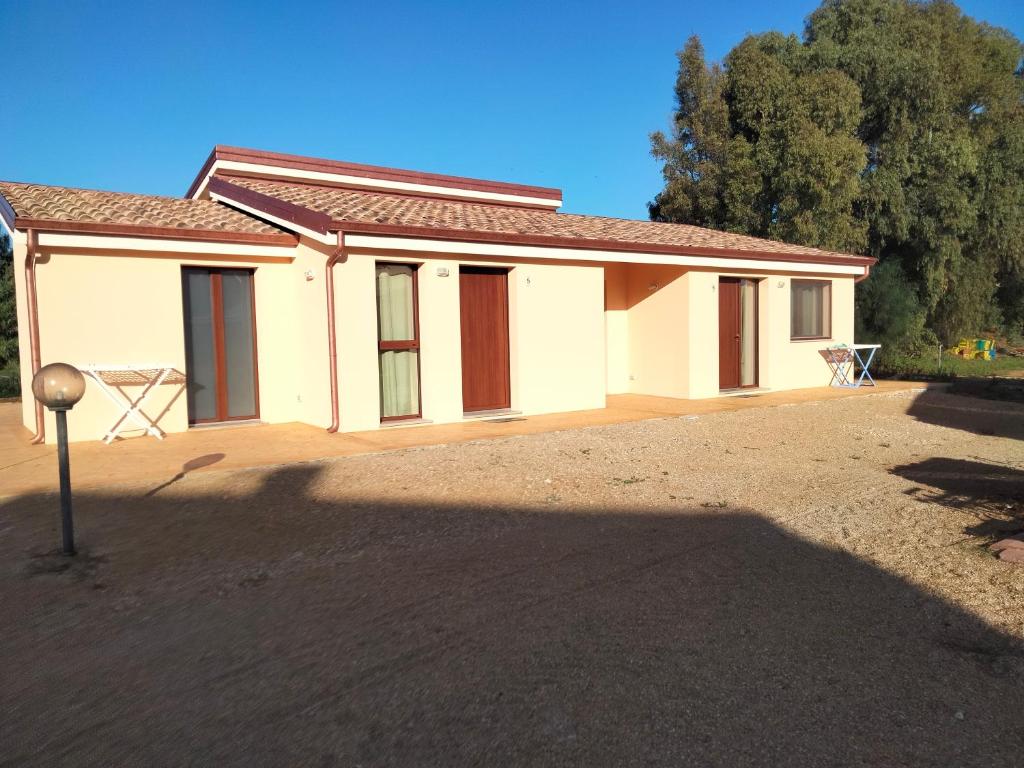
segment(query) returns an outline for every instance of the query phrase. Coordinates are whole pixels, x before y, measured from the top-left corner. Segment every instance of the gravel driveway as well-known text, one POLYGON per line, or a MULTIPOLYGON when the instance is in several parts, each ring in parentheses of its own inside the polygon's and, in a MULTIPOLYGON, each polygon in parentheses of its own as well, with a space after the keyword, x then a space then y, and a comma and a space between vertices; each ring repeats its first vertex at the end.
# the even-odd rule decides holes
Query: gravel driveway
POLYGON ((46 554, 57 534, 53 496, 10 498, 0 505, 0 675, 0 765, 430 766, 869 765, 1021 765, 1024 748, 1024 569, 997 561, 983 545, 1001 531, 1024 528, 1024 406, 935 393, 906 393, 628 424, 254 470, 199 474, 161 488, 128 484, 76 497, 82 554, 72 565, 46 554))

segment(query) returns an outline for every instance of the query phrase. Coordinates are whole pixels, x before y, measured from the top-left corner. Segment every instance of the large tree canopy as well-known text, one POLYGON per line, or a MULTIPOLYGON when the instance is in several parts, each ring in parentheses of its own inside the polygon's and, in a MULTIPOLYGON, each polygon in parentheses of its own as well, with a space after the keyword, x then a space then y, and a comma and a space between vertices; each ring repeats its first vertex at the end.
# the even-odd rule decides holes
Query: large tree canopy
POLYGON ((922 343, 930 330, 946 340, 1001 324, 1012 334, 1024 331, 1024 45, 1008 32, 965 17, 953 3, 900 0, 828 0, 808 18, 803 38, 770 32, 746 38, 728 54, 722 66, 707 64, 699 38, 691 38, 680 53, 672 131, 652 134, 652 154, 663 162, 665 186, 649 206, 652 219, 695 224, 808 245, 877 256, 886 267, 876 288, 864 283, 858 295, 859 324, 866 332, 907 347, 922 343))

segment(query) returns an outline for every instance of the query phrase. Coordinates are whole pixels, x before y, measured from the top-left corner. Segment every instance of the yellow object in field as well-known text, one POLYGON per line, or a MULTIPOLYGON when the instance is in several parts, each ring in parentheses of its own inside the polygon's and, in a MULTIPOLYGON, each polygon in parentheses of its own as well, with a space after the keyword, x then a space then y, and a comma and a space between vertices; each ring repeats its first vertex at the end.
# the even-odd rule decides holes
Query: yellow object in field
POLYGON ((966 359, 970 359, 974 357, 975 350, 973 340, 965 338, 962 338, 955 347, 948 349, 949 353, 966 359))
POLYGON ((967 359, 975 359, 979 358, 988 359, 992 359, 993 355, 990 353, 994 348, 994 341, 989 339, 967 338, 962 338, 955 347, 949 349, 948 353, 967 359))

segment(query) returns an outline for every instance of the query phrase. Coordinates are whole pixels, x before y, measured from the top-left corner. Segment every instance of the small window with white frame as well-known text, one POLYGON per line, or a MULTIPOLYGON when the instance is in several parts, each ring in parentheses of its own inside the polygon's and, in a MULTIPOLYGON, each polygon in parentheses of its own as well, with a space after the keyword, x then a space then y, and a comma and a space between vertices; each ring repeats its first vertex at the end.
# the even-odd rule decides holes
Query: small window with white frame
POLYGON ((802 340, 831 339, 831 282, 823 280, 801 280, 793 279, 791 283, 791 340, 802 340))

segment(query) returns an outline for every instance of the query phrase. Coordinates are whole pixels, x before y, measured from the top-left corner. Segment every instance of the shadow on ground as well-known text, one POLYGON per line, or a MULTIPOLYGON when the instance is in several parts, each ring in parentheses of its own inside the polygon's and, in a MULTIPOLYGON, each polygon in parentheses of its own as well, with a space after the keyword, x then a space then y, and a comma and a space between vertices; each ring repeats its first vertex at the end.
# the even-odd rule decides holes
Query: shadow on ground
POLYGON ((1014 467, 979 461, 934 457, 912 464, 894 467, 891 472, 920 485, 907 492, 919 500, 953 508, 971 511, 978 517, 978 524, 964 529, 967 534, 989 537, 1024 530, 1024 472, 1014 467))
POLYGON ((164 493, 80 494, 76 508, 84 557, 62 573, 38 567, 38 549, 57 535, 53 496, 22 497, 0 505, 4 630, 0 638, 0 764, 7 765, 610 765, 1018 765, 1024 744, 1024 644, 846 552, 821 548, 744 511, 606 509, 601 511, 332 500, 317 496, 315 464, 279 469, 248 496, 205 495, 184 480, 164 493))
POLYGON ((991 376, 987 377, 958 377, 952 383, 950 389, 951 393, 996 400, 1024 403, 1024 378, 1020 377, 1000 376, 991 376))
POLYGON ((948 389, 932 387, 914 398, 906 413, 922 422, 965 431, 981 435, 1024 440, 1024 405, 1010 402, 1001 402, 969 396, 964 393, 954 394, 948 389))

